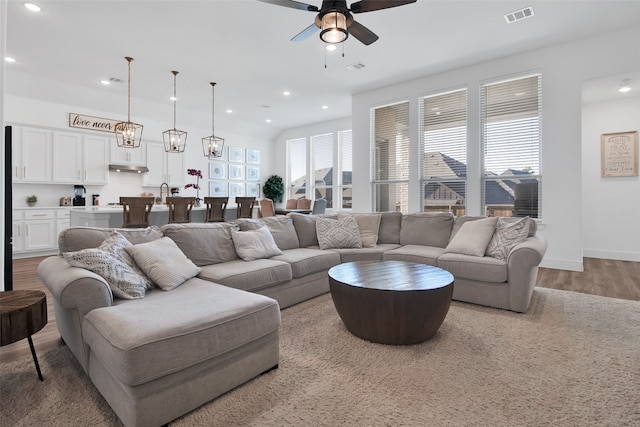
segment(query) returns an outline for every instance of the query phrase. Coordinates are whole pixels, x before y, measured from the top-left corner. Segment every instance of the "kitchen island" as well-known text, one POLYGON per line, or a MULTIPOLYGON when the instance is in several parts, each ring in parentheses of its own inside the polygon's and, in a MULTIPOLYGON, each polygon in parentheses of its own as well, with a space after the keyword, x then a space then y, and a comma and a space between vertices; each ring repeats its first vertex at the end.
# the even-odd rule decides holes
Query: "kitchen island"
MULTIPOLYGON (((113 206, 97 206, 77 207, 71 208, 70 219, 70 226, 81 226, 111 228, 118 228, 122 227, 123 221, 123 207, 119 205, 113 206)), ((168 223, 169 217, 169 213, 167 205, 163 204, 154 204, 150 214, 150 225, 161 226, 168 223)), ((204 222, 206 214, 206 205, 192 208, 192 222, 204 222)), ((233 221, 236 217, 236 205, 228 205, 225 214, 225 221, 233 221)))

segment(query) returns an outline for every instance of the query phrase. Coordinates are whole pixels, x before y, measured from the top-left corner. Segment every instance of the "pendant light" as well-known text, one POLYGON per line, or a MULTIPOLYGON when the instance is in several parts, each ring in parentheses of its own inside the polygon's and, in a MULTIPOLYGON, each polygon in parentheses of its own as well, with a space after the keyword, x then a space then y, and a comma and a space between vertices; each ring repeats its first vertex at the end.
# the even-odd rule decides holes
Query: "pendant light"
POLYGON ((140 147, 142 131, 143 131, 143 125, 131 122, 130 115, 130 105, 131 71, 131 63, 134 59, 130 57, 125 57, 128 63, 128 113, 126 122, 120 122, 115 125, 116 142, 118 147, 129 148, 136 148, 140 147))
POLYGON ((214 82, 209 82, 212 87, 212 131, 211 136, 206 137, 202 139, 202 144, 203 148, 204 156, 210 159, 218 158, 222 156, 224 145, 224 139, 219 137, 215 136, 214 127, 214 90, 216 83, 214 82))
POLYGON ((176 77, 179 71, 171 71, 174 77, 174 90, 172 99, 173 101, 173 128, 165 131, 163 133, 164 148, 167 153, 180 153, 184 152, 186 145, 187 133, 188 132, 176 129, 176 103, 177 99, 176 94, 176 77))

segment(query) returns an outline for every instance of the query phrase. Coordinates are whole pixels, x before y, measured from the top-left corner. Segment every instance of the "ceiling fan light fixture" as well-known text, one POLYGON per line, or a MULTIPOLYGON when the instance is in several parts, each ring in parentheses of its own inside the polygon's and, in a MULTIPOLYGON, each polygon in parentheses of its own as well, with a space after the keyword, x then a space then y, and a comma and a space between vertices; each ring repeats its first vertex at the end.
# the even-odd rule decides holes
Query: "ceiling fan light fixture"
POLYGON ((347 16, 340 12, 336 11, 332 11, 327 13, 321 17, 321 30, 320 37, 323 42, 332 44, 344 42, 348 38, 347 23, 347 16))

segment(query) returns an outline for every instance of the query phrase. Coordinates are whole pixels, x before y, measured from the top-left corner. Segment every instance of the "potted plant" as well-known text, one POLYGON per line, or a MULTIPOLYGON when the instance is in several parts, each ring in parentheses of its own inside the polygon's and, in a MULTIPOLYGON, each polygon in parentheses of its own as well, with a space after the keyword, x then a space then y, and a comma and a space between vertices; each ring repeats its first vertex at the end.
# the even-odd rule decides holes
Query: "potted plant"
POLYGON ((29 207, 34 207, 37 201, 38 200, 36 195, 26 196, 26 201, 29 207))
POLYGON ((263 188, 263 193, 266 198, 273 199, 274 203, 278 203, 282 202, 282 197, 284 193, 284 188, 283 181, 281 177, 277 175, 271 175, 266 181, 263 188))
POLYGON ((189 188, 193 188, 196 189, 197 194, 195 199, 195 203, 194 206, 200 206, 200 202, 201 200, 199 196, 200 185, 199 184, 200 179, 204 177, 203 176, 201 170, 195 169, 187 169, 187 174, 190 176, 195 176, 196 178, 196 182, 195 184, 191 183, 185 185, 185 189, 189 188))

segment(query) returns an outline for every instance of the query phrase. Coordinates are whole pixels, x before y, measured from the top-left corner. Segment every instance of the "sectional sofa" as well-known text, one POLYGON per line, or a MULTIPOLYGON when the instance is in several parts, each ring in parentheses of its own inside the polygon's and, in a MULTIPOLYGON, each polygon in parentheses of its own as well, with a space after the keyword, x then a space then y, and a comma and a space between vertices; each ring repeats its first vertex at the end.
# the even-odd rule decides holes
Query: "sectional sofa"
POLYGON ((227 391, 278 365, 280 309, 328 292, 327 270, 340 263, 359 260, 402 260, 439 266, 453 273, 455 280, 453 299, 521 312, 526 311, 535 285, 538 267, 547 248, 544 238, 536 234, 535 222, 527 219, 456 217, 446 213, 415 213, 349 214, 340 212, 334 215, 305 215, 237 220, 232 223, 205 223, 171 224, 159 228, 116 230, 80 227, 69 228, 59 235, 60 255, 46 258, 37 269, 40 276, 53 295, 56 320, 60 334, 89 377, 126 426, 155 426, 165 424, 227 391))

